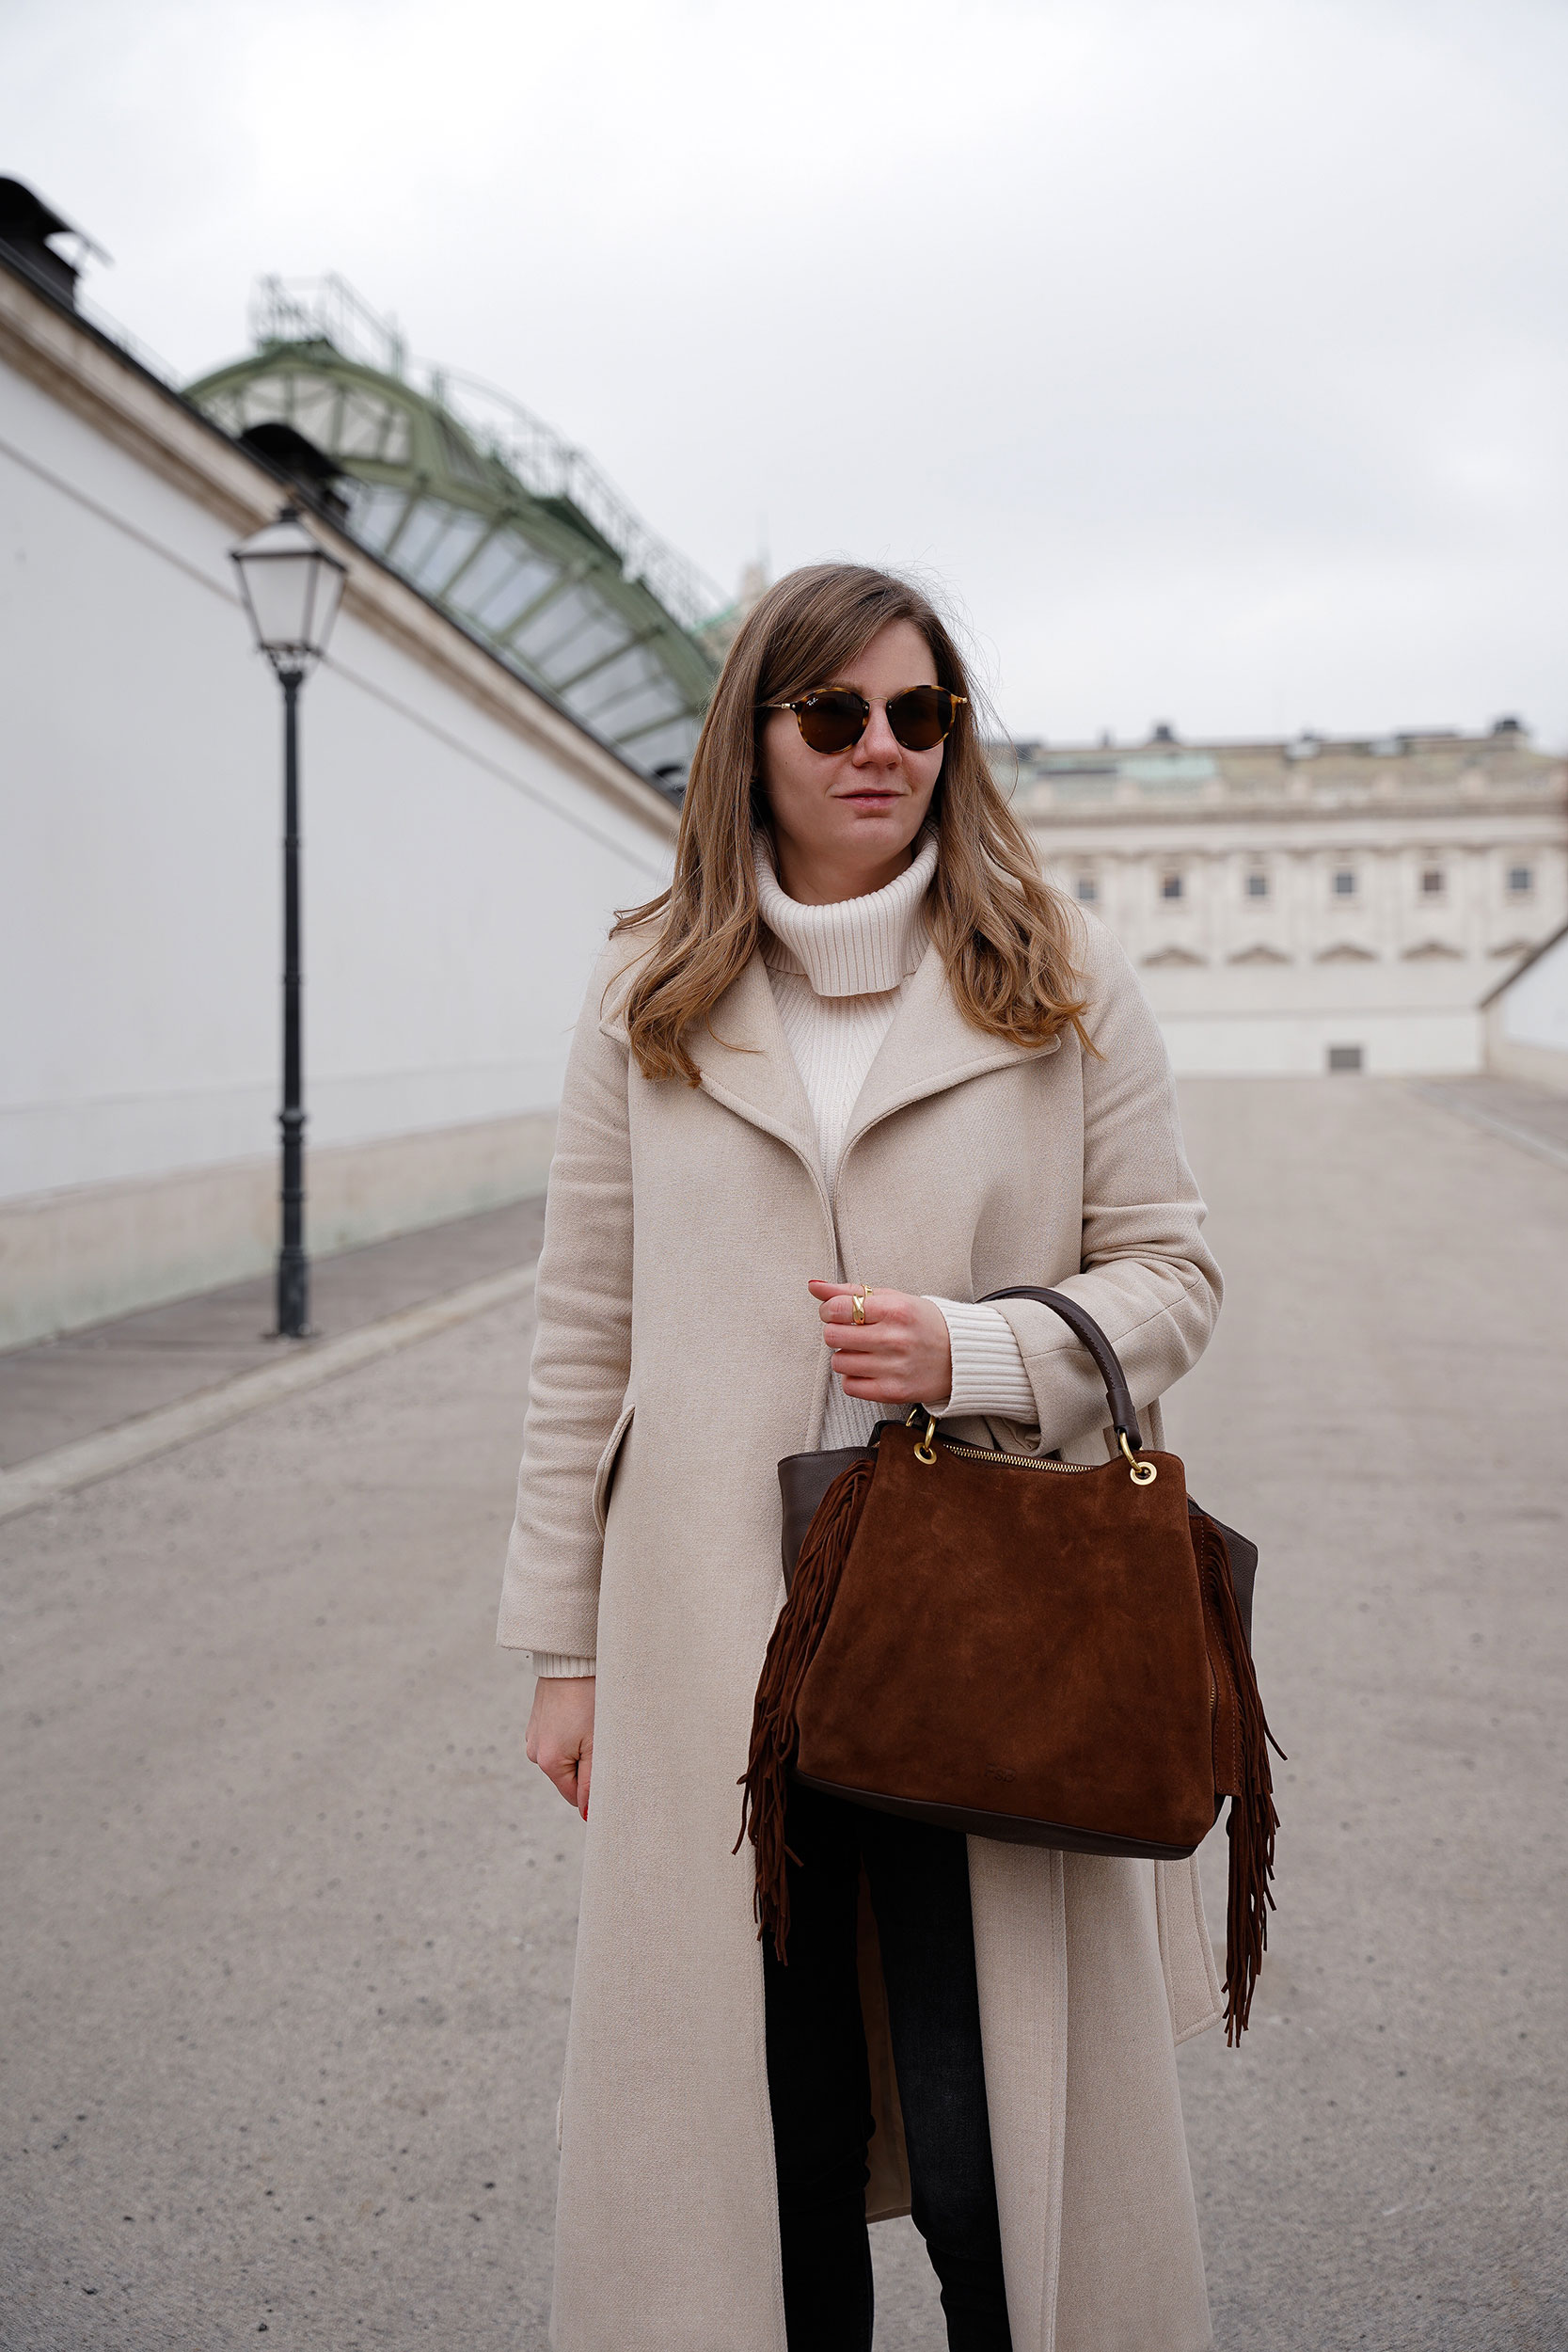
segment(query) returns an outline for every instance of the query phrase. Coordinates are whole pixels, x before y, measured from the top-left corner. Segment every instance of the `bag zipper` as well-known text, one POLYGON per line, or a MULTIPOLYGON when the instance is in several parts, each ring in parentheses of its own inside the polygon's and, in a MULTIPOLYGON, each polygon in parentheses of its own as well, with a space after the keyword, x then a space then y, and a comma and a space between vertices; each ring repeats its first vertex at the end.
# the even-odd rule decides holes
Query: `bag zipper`
POLYGON ((969 1442, 939 1438, 937 1441, 952 1454, 984 1462, 1032 1470, 1067 1474, 1083 1474, 1095 1466, 1071 1464, 1044 1457, 1016 1454, 998 1449, 983 1448, 969 1442))

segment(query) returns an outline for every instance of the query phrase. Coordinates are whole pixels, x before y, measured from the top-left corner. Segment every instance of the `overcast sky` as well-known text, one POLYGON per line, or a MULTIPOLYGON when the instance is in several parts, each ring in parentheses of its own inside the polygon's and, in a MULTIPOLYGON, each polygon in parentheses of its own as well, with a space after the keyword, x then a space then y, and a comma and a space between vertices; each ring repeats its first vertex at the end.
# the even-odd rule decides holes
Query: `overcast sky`
POLYGON ((1483 724, 1516 710, 1549 742, 1568 742, 1568 7, 1563 0, 0 0, 0 169, 29 181, 113 253, 87 291, 185 373, 241 352, 255 275, 339 272, 403 325, 415 352, 500 383, 590 451, 652 525, 732 591, 742 563, 764 550, 773 571, 829 554, 919 568, 965 617, 1003 718, 1019 736, 1143 735, 1157 718, 1190 735, 1483 724))

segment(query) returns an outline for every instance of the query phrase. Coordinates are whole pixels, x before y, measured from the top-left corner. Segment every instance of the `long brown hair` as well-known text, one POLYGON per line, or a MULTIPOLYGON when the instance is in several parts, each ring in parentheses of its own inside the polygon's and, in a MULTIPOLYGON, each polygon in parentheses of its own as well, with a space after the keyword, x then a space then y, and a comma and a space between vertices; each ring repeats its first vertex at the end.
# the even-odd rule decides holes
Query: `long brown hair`
POLYGON ((728 653, 693 756, 669 890, 619 916, 615 931, 657 924, 650 951, 634 974, 623 1008, 633 1053, 645 1077, 699 1079, 685 1037, 693 1025, 705 1024, 756 949, 761 929, 752 836, 770 822, 759 769, 759 706, 797 696, 837 676, 891 622, 911 621, 929 644, 940 685, 966 697, 949 737, 929 815, 938 835, 938 862, 927 916, 958 1006, 976 1030, 1024 1044, 1043 1044, 1069 1025, 1087 1044, 1082 1018, 1086 1007, 1072 963, 1077 911, 1044 881, 1027 836, 991 777, 976 725, 970 682, 950 629, 927 596, 909 582, 871 567, 826 563, 795 570, 769 588, 743 623, 728 653))

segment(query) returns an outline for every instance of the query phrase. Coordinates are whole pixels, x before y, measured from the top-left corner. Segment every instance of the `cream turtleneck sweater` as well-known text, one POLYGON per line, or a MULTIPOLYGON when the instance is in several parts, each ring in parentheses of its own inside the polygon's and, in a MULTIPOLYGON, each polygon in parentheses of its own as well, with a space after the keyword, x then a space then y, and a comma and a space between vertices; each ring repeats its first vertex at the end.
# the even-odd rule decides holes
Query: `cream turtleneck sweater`
MULTIPOLYGON (((936 837, 927 832, 908 869, 883 889, 854 899, 825 905, 806 905, 787 898, 777 880, 769 846, 760 834, 755 840, 756 873, 764 930, 762 952, 786 1039, 812 1107, 830 1199, 855 1102, 928 942, 923 908, 938 863, 936 837)), ((952 1387, 947 1400, 928 1400, 927 1408, 944 1416, 987 1413, 1029 1423, 1035 1417, 1034 1397, 1012 1329, 997 1308, 935 1297, 947 1323, 952 1353, 952 1387)), ((845 1395, 837 1377, 832 1378, 819 1444, 823 1450, 863 1444, 888 1407, 845 1395)), ((531 1662, 540 1677, 593 1675, 594 1660, 535 1652, 531 1662)), ((845 1279, 841 1257, 833 1273, 845 1279)), ((855 1269, 857 1279, 876 1270, 855 1269)))
MULTIPOLYGON (((784 1028, 815 1117, 824 1174, 831 1198, 843 1144, 862 1087, 929 941, 923 908, 938 864, 936 836, 927 831, 907 870, 880 891, 828 905, 805 905, 787 897, 777 880, 769 844, 758 834, 755 849, 759 903, 766 930, 761 948, 784 1028)), ((984 1413, 1028 1422, 1036 1417, 1033 1394, 1012 1329, 998 1309, 937 1297, 950 1334, 953 1383, 946 1400, 927 1400, 927 1408, 945 1416, 984 1413)), ((864 1443, 887 1407, 846 1396, 836 1377, 832 1382, 819 1444, 824 1450, 864 1443)), ((871 1270, 855 1268, 852 1279, 865 1279, 871 1270)), ((834 1279, 848 1279, 840 1261, 834 1279)))

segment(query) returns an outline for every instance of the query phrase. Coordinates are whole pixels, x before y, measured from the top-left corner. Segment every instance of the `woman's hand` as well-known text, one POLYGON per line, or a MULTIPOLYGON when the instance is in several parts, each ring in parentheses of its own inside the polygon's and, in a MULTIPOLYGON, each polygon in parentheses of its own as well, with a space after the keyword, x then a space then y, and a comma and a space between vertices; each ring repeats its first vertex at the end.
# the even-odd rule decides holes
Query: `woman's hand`
POLYGON ((595 1677, 539 1677, 526 1734, 526 1750, 529 1759, 542 1770, 586 1821, 588 1817, 594 1719, 595 1677))
POLYGON ((951 1348, 947 1324, 940 1309, 925 1297, 873 1287, 864 1298, 864 1325, 854 1324, 853 1302, 858 1286, 813 1279, 807 1286, 818 1302, 825 1342, 833 1352, 833 1365, 847 1395, 889 1404, 944 1401, 952 1388, 951 1348))

